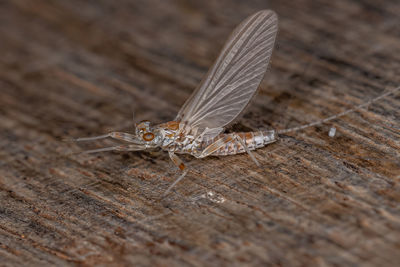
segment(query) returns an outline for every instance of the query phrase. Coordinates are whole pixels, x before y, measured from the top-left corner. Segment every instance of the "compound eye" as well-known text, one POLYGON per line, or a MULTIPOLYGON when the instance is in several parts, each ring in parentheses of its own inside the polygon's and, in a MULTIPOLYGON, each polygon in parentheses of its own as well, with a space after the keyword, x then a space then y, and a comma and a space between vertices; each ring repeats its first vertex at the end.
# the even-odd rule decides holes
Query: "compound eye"
POLYGON ((153 133, 148 132, 148 133, 143 134, 143 139, 146 141, 152 141, 154 138, 155 137, 153 133))

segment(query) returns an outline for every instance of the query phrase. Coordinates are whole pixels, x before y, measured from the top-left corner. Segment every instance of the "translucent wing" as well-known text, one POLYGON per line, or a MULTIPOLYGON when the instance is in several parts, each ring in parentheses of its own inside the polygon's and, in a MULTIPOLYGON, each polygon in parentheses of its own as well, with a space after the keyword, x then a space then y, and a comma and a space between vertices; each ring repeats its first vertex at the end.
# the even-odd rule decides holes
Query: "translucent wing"
POLYGON ((211 132, 215 135, 222 131, 224 127, 236 118, 246 106, 256 91, 266 71, 271 56, 278 27, 278 22, 276 14, 270 10, 262 10, 249 17, 238 26, 233 32, 226 43, 216 61, 200 84, 181 109, 177 116, 176 120, 182 122, 191 127, 194 127, 211 132))

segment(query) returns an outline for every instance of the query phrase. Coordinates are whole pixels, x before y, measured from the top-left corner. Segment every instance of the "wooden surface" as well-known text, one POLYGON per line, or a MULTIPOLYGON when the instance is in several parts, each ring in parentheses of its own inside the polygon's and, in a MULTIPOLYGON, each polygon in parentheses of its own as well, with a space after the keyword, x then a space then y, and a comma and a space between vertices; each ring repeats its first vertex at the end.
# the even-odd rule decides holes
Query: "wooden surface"
POLYGON ((280 17, 280 30, 271 65, 257 97, 244 115, 229 131, 293 127, 343 111, 400 84, 400 2, 367 0, 275 1, 79 1, 9 0, 0 3, 0 265, 65 266, 69 265, 158 266, 249 266, 272 265, 295 266, 394 266, 400 262, 400 134, 399 95, 389 97, 365 109, 328 124, 283 136, 280 141, 256 152, 255 156, 262 164, 262 169, 257 168, 247 155, 199 159, 183 156, 193 170, 163 201, 157 199, 178 175, 165 152, 104 153, 91 155, 69 153, 111 144, 107 141, 88 144, 73 144, 62 142, 62 138, 96 135, 115 130, 132 131, 132 111, 137 121, 148 119, 155 123, 171 120, 211 65, 231 30, 250 13, 267 8, 275 10, 280 17), (337 127, 337 135, 330 139, 328 132, 331 126, 337 127))

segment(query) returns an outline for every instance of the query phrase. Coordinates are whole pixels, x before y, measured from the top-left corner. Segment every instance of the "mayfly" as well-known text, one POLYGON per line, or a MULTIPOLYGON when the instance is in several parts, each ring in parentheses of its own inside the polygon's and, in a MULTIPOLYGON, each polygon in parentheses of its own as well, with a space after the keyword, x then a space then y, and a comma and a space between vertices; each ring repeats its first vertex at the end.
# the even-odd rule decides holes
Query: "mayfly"
POLYGON ((230 133, 224 133, 224 128, 234 120, 244 109, 254 95, 267 69, 269 63, 278 29, 278 22, 277 15, 272 10, 262 10, 252 15, 245 20, 233 31, 217 59, 197 88, 183 106, 174 120, 151 127, 150 121, 143 121, 135 125, 136 127, 135 134, 120 132, 113 132, 99 136, 73 139, 77 141, 91 141, 110 137, 119 140, 127 142, 127 144, 85 151, 89 153, 107 151, 137 151, 158 148, 168 151, 170 160, 183 172, 164 193, 165 196, 189 171, 177 154, 189 154, 197 158, 212 156, 232 155, 247 152, 255 163, 259 165, 251 151, 265 146, 276 141, 279 134, 299 130, 329 121, 361 108, 393 92, 388 92, 376 98, 354 108, 322 120, 305 125, 289 129, 275 131, 273 130, 252 132, 230 133))

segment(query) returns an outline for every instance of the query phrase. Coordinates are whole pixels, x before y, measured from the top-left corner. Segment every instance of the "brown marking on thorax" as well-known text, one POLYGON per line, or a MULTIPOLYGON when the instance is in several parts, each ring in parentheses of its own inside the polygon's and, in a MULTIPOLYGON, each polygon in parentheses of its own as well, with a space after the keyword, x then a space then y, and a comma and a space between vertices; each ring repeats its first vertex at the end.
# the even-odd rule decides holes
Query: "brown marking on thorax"
POLYGON ((166 129, 174 131, 179 129, 179 125, 180 123, 176 121, 171 121, 164 123, 160 125, 162 127, 166 129))

